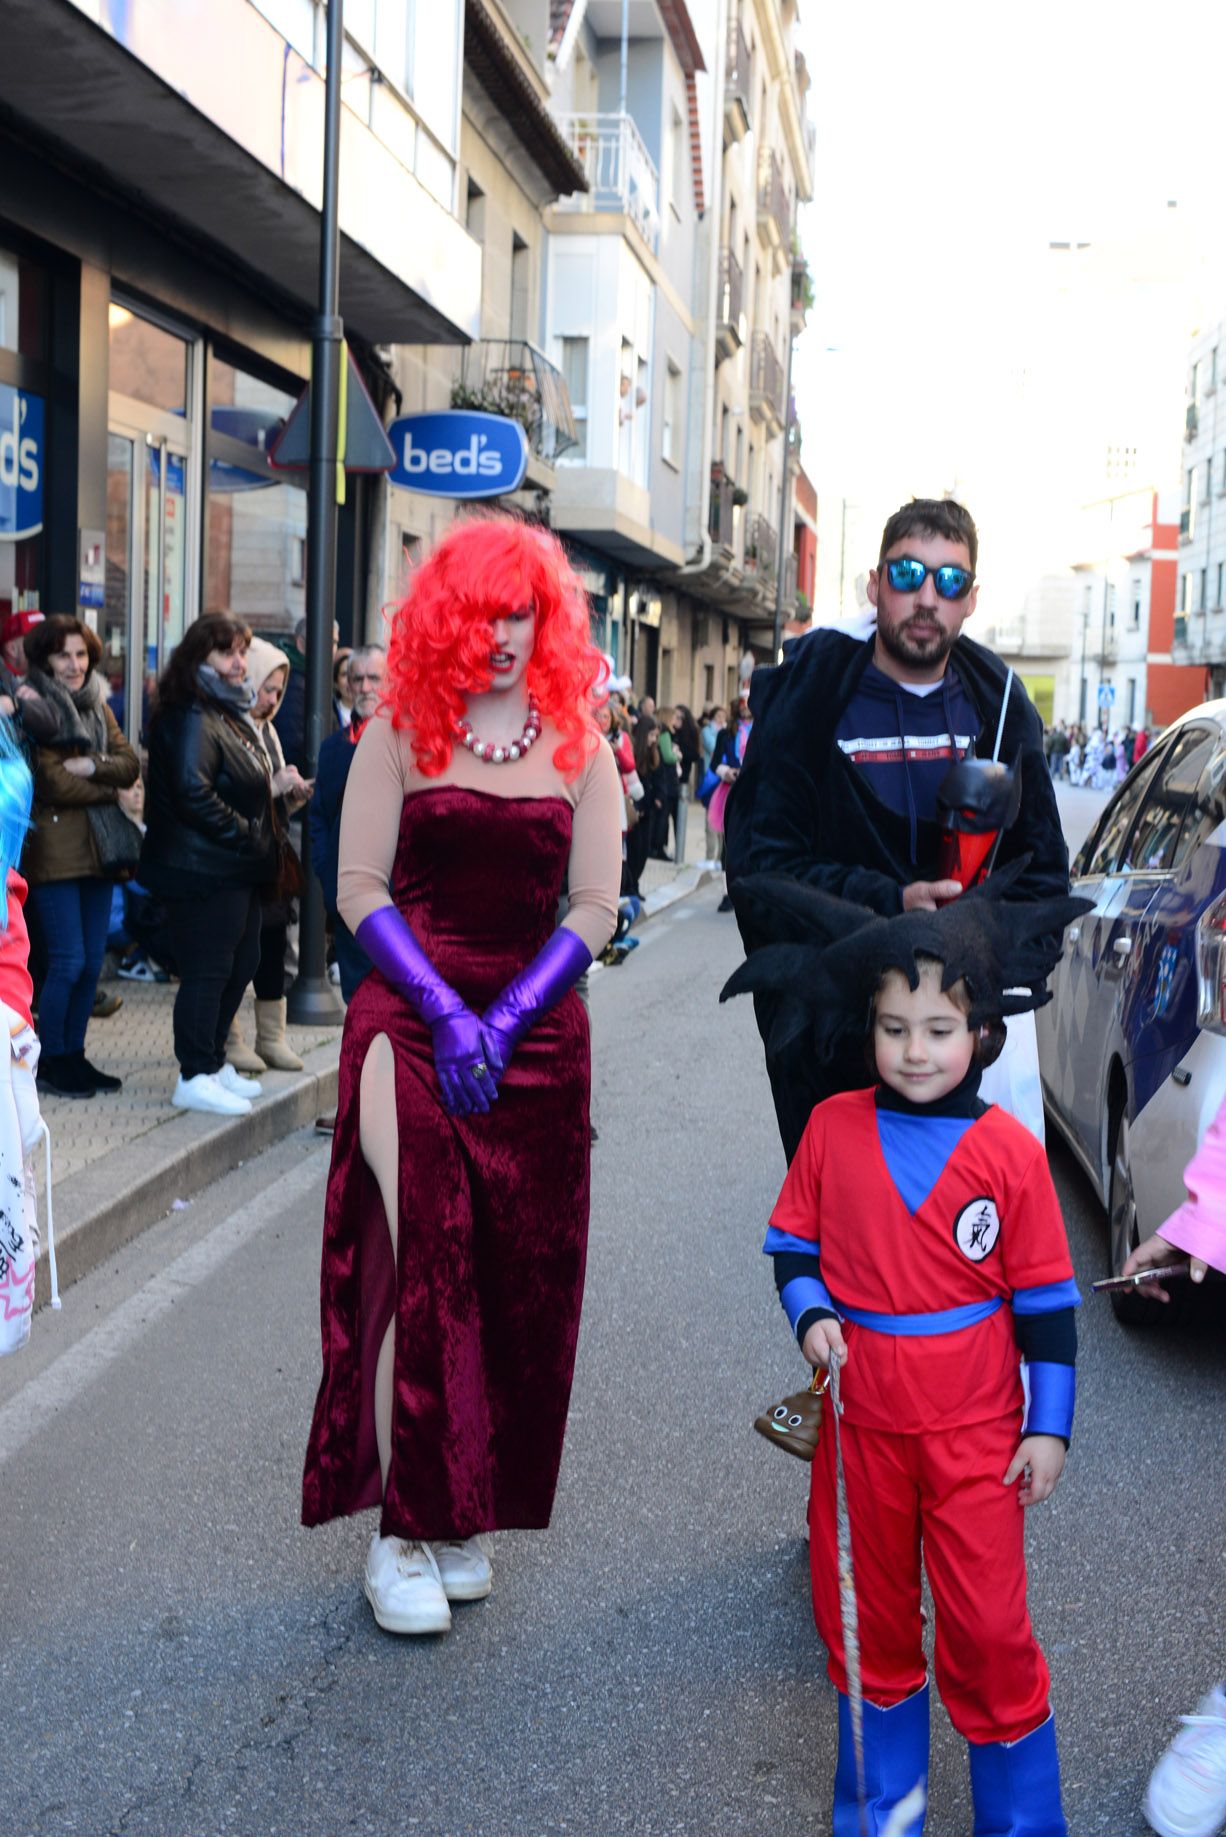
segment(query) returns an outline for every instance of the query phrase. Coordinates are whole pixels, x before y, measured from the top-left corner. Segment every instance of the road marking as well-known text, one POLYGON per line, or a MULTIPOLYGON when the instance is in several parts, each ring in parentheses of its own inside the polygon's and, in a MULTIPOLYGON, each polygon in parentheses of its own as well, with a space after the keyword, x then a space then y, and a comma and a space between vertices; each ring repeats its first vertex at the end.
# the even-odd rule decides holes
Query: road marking
POLYGON ((323 1158, 322 1146, 310 1152, 295 1170, 252 1198, 145 1284, 25 1386, 0 1409, 0 1466, 15 1454, 61 1410, 68 1406, 180 1299, 202 1283, 275 1216, 301 1198, 318 1182, 323 1158))

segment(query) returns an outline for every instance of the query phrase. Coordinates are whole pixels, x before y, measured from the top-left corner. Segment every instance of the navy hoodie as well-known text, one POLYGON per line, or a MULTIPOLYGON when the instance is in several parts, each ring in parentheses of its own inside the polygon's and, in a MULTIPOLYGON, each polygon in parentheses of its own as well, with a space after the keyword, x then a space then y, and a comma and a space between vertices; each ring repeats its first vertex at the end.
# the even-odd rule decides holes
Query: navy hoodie
POLYGON ((951 765, 971 752, 982 722, 956 675, 947 670, 941 681, 920 694, 888 676, 871 663, 865 669, 835 728, 836 745, 864 776, 879 800, 909 822, 911 863, 919 860, 918 825, 937 820, 937 792, 951 765))

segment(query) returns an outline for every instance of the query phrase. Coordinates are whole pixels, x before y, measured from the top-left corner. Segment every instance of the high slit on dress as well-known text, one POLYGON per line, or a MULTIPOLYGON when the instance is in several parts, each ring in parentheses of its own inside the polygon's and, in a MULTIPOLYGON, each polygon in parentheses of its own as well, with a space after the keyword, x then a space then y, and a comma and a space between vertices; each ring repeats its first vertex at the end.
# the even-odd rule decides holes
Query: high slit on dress
MULTIPOLYGON (((321 1300, 324 1369, 310 1434, 303 1484, 302 1522, 315 1524, 382 1503, 381 1534, 424 1539, 461 1538, 496 1529, 544 1527, 549 1521, 562 1450, 580 1318, 588 1230, 590 1050, 586 1010, 572 990, 518 1044, 489 1115, 450 1116, 441 1104, 428 1027, 377 970, 359 985, 346 1017, 340 1058, 337 1120, 325 1210, 321 1300), (392 1044, 399 1144, 398 1251, 395 1260, 378 1184, 359 1145, 359 1086, 365 1056, 380 1033, 392 1044), (395 1314, 390 1467, 383 1489, 375 1433, 374 1393, 377 1356, 395 1314)), ((477 1014, 534 958, 554 930, 571 847, 572 806, 563 795, 509 798, 447 783, 404 798, 390 883, 392 899, 436 969, 477 1014)))

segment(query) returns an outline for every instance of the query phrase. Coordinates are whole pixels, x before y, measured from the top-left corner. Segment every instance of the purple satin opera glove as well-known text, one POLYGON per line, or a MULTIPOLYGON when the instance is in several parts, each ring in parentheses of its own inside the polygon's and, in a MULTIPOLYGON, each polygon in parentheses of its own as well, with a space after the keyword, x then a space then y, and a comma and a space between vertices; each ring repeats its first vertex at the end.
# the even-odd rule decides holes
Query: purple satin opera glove
POLYGON ((487 1053, 497 1075, 504 1072, 516 1045, 542 1014, 555 1005, 568 992, 591 963, 591 953, 576 932, 561 925, 530 964, 502 990, 481 1018, 481 1030, 487 1053))
POLYGON ((388 905, 366 916, 354 934, 357 944, 393 986, 401 992, 431 1029, 434 1062, 445 1109, 454 1114, 487 1113, 497 1095, 495 1074, 489 1065, 479 1020, 432 965, 396 906, 388 905))

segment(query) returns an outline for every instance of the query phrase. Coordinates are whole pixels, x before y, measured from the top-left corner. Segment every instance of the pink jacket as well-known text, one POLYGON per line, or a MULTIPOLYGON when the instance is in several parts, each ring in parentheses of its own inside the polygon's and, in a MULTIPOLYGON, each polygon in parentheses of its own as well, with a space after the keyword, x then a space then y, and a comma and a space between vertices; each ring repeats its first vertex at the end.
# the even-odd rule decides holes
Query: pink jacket
POLYGON ((1175 1247, 1208 1263, 1217 1270, 1226 1271, 1226 1103, 1224 1099, 1200 1146, 1184 1174, 1190 1198, 1159 1229, 1160 1235, 1175 1247))

